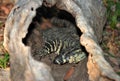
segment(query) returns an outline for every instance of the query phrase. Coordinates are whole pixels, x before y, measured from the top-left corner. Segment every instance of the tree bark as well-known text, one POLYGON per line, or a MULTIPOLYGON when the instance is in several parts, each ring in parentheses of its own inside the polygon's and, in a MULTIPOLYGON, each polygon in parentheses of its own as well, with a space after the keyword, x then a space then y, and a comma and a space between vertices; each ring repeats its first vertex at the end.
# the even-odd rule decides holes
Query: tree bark
POLYGON ((86 49, 89 54, 88 59, 87 65, 88 69, 89 79, 92 81, 109 81, 113 80, 118 81, 120 80, 120 77, 114 72, 112 68, 106 60, 105 60, 103 55, 104 53, 100 46, 99 47, 99 43, 101 39, 103 27, 105 23, 106 18, 105 14, 106 11, 103 5, 101 0, 44 0, 44 3, 43 0, 18 0, 18 1, 12 10, 7 20, 5 25, 4 38, 4 47, 7 49, 10 54, 10 58, 11 68, 10 66, 11 72, 11 80, 14 81, 54 81, 51 74, 50 73, 50 67, 40 62, 35 61, 31 56, 31 51, 30 47, 24 45, 22 41, 23 37, 24 39, 27 33, 28 33, 28 29, 31 22, 36 13, 36 9, 42 5, 42 3, 45 5, 50 7, 56 4, 57 8, 64 10, 70 13, 75 17, 76 23, 79 29, 81 30, 82 34, 80 38, 80 42, 86 49))

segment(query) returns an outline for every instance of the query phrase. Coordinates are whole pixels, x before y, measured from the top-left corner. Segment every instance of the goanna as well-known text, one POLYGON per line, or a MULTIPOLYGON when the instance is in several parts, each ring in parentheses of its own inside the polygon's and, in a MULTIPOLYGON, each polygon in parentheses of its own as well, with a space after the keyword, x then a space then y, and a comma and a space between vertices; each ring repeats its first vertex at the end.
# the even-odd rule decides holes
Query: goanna
POLYGON ((77 63, 82 60, 86 57, 86 53, 81 49, 81 46, 79 40, 79 35, 77 30, 75 26, 68 21, 61 19, 53 18, 51 21, 53 25, 53 27, 46 30, 44 30, 42 31, 43 37, 43 38, 45 41, 45 43, 42 49, 40 50, 39 51, 40 56, 44 56, 52 53, 58 54, 57 55, 54 60, 53 62, 57 64, 73 63, 77 63))

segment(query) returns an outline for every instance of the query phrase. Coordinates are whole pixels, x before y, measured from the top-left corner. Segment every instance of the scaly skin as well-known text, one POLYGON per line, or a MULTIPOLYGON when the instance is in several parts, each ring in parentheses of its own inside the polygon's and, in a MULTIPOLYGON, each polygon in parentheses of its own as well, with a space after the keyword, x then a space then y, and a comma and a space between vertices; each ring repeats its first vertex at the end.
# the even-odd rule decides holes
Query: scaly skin
POLYGON ((53 27, 42 31, 43 37, 43 38, 45 41, 45 46, 44 44, 43 49, 39 50, 39 54, 41 54, 41 56, 45 56, 45 55, 53 53, 57 54, 57 55, 54 60, 54 63, 58 64, 73 63, 77 63, 85 58, 86 56, 85 52, 82 51, 81 46, 79 42, 79 38, 78 31, 77 31, 75 26, 69 22, 65 20, 58 19, 58 20, 53 19, 52 22, 53 26, 54 25, 53 27), (60 23, 60 27, 59 25, 60 23))

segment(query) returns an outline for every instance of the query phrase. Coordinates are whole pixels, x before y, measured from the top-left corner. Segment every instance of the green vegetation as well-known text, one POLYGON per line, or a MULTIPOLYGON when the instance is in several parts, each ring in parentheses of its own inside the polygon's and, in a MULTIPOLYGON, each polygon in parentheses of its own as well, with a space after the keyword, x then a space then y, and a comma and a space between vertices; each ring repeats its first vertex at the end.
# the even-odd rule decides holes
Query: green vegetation
POLYGON ((0 68, 4 68, 5 69, 6 68, 9 61, 9 54, 7 53, 3 55, 5 56, 2 58, 1 56, 0 61, 0 68))
POLYGON ((107 17, 110 25, 113 29, 116 28, 116 24, 118 23, 118 18, 120 18, 120 1, 114 0, 104 0, 104 3, 107 9, 107 17))
POLYGON ((0 68, 3 68, 4 69, 8 67, 9 59, 10 58, 9 54, 5 49, 3 45, 4 44, 0 44, 0 48, 3 52, 3 54, 0 54, 1 55, 0 58, 0 68))
POLYGON ((2 22, 0 22, 0 28, 2 26, 2 22))
POLYGON ((117 72, 118 75, 120 75, 120 72, 117 72))

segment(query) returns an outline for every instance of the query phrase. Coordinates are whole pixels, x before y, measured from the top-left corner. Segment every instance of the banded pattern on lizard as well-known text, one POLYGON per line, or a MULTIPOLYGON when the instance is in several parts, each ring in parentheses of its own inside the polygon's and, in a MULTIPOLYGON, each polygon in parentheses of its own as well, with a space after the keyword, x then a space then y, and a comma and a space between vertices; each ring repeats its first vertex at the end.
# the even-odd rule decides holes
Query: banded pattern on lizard
POLYGON ((82 60, 86 57, 85 52, 84 52, 80 49, 80 45, 76 47, 75 46, 74 48, 75 44, 74 42, 70 43, 67 41, 57 40, 53 40, 51 41, 47 41, 46 40, 45 45, 43 49, 44 49, 44 53, 49 54, 53 53, 57 54, 57 55, 54 60, 54 63, 58 64, 71 63, 77 63, 82 60))
POLYGON ((43 36, 43 38, 45 41, 45 43, 42 49, 38 50, 38 54, 39 53, 41 57, 52 53, 58 54, 57 55, 54 60, 54 63, 58 64, 73 63, 77 63, 85 58, 86 56, 85 52, 82 51, 81 46, 79 41, 79 37, 78 32, 75 26, 68 21, 61 19, 60 19, 55 18, 51 19, 51 21, 53 25, 54 26, 48 29, 44 30, 41 31, 43 36))

